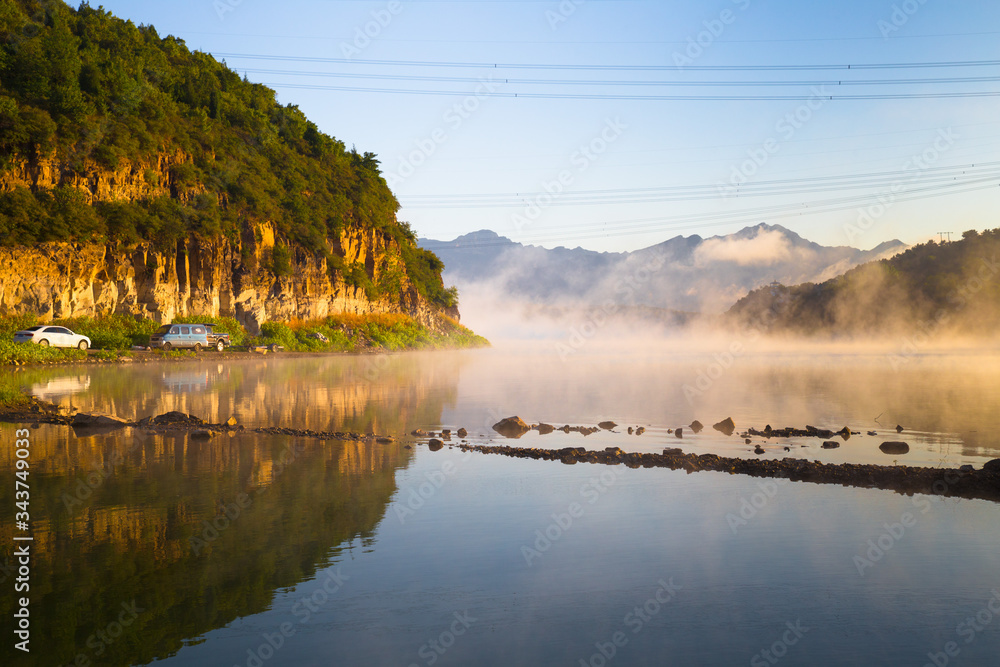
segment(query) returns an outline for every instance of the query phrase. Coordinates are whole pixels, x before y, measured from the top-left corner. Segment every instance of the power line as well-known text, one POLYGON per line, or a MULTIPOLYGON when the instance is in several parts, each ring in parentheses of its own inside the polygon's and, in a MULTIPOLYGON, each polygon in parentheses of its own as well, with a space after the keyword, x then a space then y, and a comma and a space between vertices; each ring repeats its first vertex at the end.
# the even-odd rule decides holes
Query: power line
MULTIPOLYGON (((526 192, 441 195, 414 195, 400 198, 405 208, 458 208, 521 207, 540 197, 546 197, 550 206, 609 204, 630 204, 675 201, 695 201, 718 198, 720 188, 719 184, 696 184, 643 188, 633 188, 555 193, 541 191, 526 192)), ((793 179, 779 179, 749 182, 735 186, 725 186, 731 197, 771 196, 840 190, 868 189, 907 182, 925 185, 962 183, 985 178, 1000 178, 1000 161, 976 164, 942 167, 930 167, 917 171, 910 169, 854 174, 818 176, 793 179)))
MULTIPOLYGON (((525 79, 510 78, 490 79, 491 83, 526 85, 637 86, 696 87, 718 87, 833 86, 904 85, 953 84, 993 82, 1000 81, 1000 74, 995 76, 896 79, 848 80, 732 81, 675 81, 655 80, 651 81, 629 80, 525 79)), ((254 69, 240 69, 245 73, 328 78, 357 78, 369 80, 383 80, 460 83, 482 83, 482 79, 475 77, 458 77, 339 72, 314 72, 295 70, 254 69)))
POLYGON ((532 99, 601 100, 664 101, 804 101, 821 99, 827 101, 911 99, 975 98, 995 97, 1000 96, 1000 91, 981 91, 933 93, 827 95, 808 94, 784 95, 644 95, 544 93, 506 92, 499 91, 471 93, 467 91, 397 89, 341 86, 319 86, 313 85, 266 82, 261 85, 276 88, 304 89, 349 92, 428 95, 492 98, 532 99))
MULTIPOLYGON (((591 71, 680 71, 676 65, 604 65, 505 63, 448 61, 366 60, 347 58, 329 58, 277 55, 228 53, 215 53, 216 58, 238 58, 264 60, 331 63, 370 66, 431 67, 454 68, 570 70, 591 71)), ((1000 60, 974 60, 970 61, 935 61, 904 63, 868 63, 813 65, 690 65, 683 67, 683 71, 812 71, 890 69, 910 69, 999 66, 1000 60)))
MULTIPOLYGON (((851 209, 870 203, 878 203, 878 198, 863 200, 827 200, 822 202, 801 203, 778 210, 765 211, 761 209, 751 209, 730 213, 648 218, 622 221, 607 221, 594 223, 581 230, 579 224, 559 235, 542 235, 525 238, 520 242, 527 244, 557 243, 563 241, 576 241, 615 236, 623 236, 726 226, 760 222, 765 218, 769 220, 828 213, 851 209)), ((892 204, 950 195, 968 193, 997 187, 998 183, 991 182, 961 189, 942 191, 917 191, 908 195, 893 195, 892 204)), ((506 244, 502 242, 485 242, 465 245, 461 247, 486 247, 506 244)))

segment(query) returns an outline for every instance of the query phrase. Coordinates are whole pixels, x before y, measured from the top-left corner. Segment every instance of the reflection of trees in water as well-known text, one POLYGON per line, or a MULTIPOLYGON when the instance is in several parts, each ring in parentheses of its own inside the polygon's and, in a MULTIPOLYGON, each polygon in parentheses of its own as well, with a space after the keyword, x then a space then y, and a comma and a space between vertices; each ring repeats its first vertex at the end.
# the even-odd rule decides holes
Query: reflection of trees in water
POLYGON ((64 406, 112 413, 136 419, 173 410, 194 414, 209 421, 222 422, 234 415, 245 425, 280 426, 315 430, 396 433, 407 432, 413 423, 437 423, 443 405, 456 400, 460 356, 437 352, 358 356, 321 356, 301 358, 267 358, 259 360, 223 361, 212 358, 212 353, 203 353, 199 360, 184 362, 50 369, 32 375, 30 382, 39 387, 71 375, 79 385, 81 376, 90 383, 71 395, 48 397, 64 406))
MULTIPOLYGON (((33 450, 32 501, 35 536, 30 595, 33 626, 31 664, 70 664, 81 651, 95 664, 140 664, 177 652, 183 641, 269 607, 275 590, 301 583, 326 563, 335 548, 358 538, 370 541, 395 489, 395 470, 408 463, 411 453, 400 446, 309 441, 282 437, 239 436, 202 442, 182 436, 155 436, 129 432, 79 440, 52 426, 38 432, 41 447, 33 450), (143 611, 123 634, 96 656, 99 641, 87 639, 119 617, 122 604, 134 601, 143 611), (219 521, 217 537, 203 522, 217 518, 220 503, 227 505, 233 520, 219 521), (89 489, 84 481, 93 472, 94 487, 89 489)), ((0 528, 4 558, 10 558, 13 528, 8 514, 0 528)), ((13 477, 13 456, 3 456, 1 474, 13 477)), ((3 596, 0 613, 13 614, 13 596, 3 596)), ((4 487, 0 500, 13 506, 13 490, 4 487)), ((12 442, 12 434, 3 426, 4 442, 12 442)))

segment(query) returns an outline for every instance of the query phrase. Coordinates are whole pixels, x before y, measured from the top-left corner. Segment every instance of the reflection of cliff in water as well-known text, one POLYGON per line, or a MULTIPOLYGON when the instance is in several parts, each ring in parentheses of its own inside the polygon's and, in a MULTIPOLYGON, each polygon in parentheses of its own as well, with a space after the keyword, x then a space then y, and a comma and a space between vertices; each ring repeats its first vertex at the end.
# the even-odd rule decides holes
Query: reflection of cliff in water
MULTIPOLYGON (((356 540, 370 542, 395 489, 395 470, 408 464, 411 452, 403 447, 240 435, 199 442, 184 435, 162 436, 129 431, 79 440, 64 428, 44 426, 33 431, 31 504, 34 535, 30 596, 33 625, 30 664, 71 664, 81 652, 94 664, 141 664, 176 652, 185 642, 240 617, 267 609, 276 590, 302 582, 356 540), (142 611, 122 635, 107 645, 95 634, 106 629, 133 601, 142 611), (232 517, 216 521, 217 531, 205 526, 221 515, 220 504, 232 517)), ((12 513, 0 522, 3 564, 11 562, 12 513)), ((14 453, 4 446, 0 473, 13 480, 14 453)), ((13 485, 2 485, 0 502, 13 507, 13 485)), ((14 596, 3 596, 0 613, 11 618, 14 596)), ((1 425, 3 443, 13 443, 13 425, 1 425)), ((4 664, 21 664, 17 654, 4 664)))
POLYGON ((134 420, 176 409, 216 423, 235 415, 246 426, 280 426, 321 431, 351 431, 389 434, 406 432, 415 423, 435 423, 445 402, 454 403, 459 371, 453 357, 442 353, 365 356, 318 356, 303 358, 270 357, 259 360, 225 361, 206 351, 198 360, 171 364, 147 364, 49 369, 25 377, 25 387, 43 386, 62 376, 85 377, 91 384, 73 395, 47 395, 48 400, 76 409, 109 412, 134 420))

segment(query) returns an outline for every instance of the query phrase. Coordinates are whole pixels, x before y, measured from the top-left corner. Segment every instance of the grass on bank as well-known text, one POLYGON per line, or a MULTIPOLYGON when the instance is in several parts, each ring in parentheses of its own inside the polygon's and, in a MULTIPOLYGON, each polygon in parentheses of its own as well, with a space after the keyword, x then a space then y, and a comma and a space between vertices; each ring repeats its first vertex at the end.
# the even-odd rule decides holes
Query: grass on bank
MULTIPOLYGON (((397 314, 360 315, 340 314, 317 320, 264 323, 261 328, 261 335, 255 338, 234 318, 222 317, 190 316, 175 318, 174 323, 211 323, 217 331, 228 333, 233 346, 280 344, 288 351, 303 352, 357 352, 369 350, 391 350, 482 347, 490 343, 449 317, 445 317, 440 331, 432 331, 409 316, 397 314), (323 334, 328 342, 317 338, 314 334, 323 334)), ((94 350, 90 356, 108 360, 128 355, 132 346, 148 346, 150 335, 161 325, 155 321, 120 315, 86 317, 55 320, 51 324, 64 326, 91 339, 94 350)), ((0 364, 13 365, 63 363, 88 359, 88 354, 76 349, 54 348, 12 342, 13 333, 39 323, 33 315, 0 317, 0 364)), ((157 352, 166 357, 187 356, 193 353, 179 351, 157 352)))

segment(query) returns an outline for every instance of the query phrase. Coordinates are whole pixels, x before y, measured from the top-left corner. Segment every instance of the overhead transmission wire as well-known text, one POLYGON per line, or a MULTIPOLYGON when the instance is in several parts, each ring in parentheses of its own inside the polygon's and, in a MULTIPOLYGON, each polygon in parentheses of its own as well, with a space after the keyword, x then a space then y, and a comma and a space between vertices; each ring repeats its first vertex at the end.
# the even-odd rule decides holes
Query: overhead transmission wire
MULTIPOLYGON (((400 66, 456 68, 523 69, 603 71, 678 71, 677 65, 609 65, 505 63, 447 61, 367 60, 348 58, 329 58, 257 54, 215 53, 215 57, 284 61, 334 63, 370 66, 400 66)), ((852 63, 817 65, 689 65, 683 67, 683 71, 810 71, 892 69, 910 69, 993 66, 1000 66, 1000 60, 974 60, 970 61, 933 61, 906 63, 852 63)))
MULTIPOLYGON (((868 204, 895 204, 947 195, 969 193, 993 188, 999 185, 994 179, 984 179, 984 183, 963 183, 964 188, 940 192, 940 188, 914 190, 907 194, 889 195, 882 194, 882 201, 876 195, 865 198, 847 199, 843 198, 799 203, 768 208, 748 209, 732 212, 645 218, 628 220, 604 221, 574 226, 572 230, 565 228, 561 235, 543 235, 519 238, 520 242, 540 244, 601 238, 611 235, 619 236, 679 231, 760 222, 765 215, 770 220, 835 212, 864 206, 868 204)), ((462 247, 485 247, 507 244, 503 241, 464 243, 462 247)))
POLYGON ((527 198, 536 198, 547 195, 551 201, 546 205, 581 205, 703 200, 717 197, 720 189, 725 188, 735 198, 750 196, 772 196, 849 189, 867 189, 889 185, 902 181, 918 182, 925 184, 960 182, 982 177, 1000 178, 1000 161, 951 166, 929 167, 916 171, 909 169, 853 174, 818 176, 799 178, 752 181, 737 185, 727 184, 700 184, 565 192, 555 195, 544 192, 479 193, 444 195, 437 194, 404 196, 400 198, 406 208, 469 208, 523 206, 527 198))

